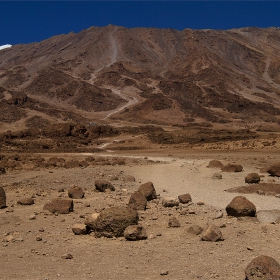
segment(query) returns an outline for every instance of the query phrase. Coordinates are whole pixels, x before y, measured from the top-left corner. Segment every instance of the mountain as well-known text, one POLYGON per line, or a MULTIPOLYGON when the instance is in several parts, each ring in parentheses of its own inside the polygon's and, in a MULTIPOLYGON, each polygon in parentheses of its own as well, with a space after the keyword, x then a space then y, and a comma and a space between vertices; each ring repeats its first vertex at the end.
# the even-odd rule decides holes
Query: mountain
POLYGON ((129 124, 133 125, 148 124, 189 126, 200 125, 204 126, 258 129, 261 125, 280 126, 280 30, 276 28, 246 28, 226 30, 196 30, 186 29, 182 31, 171 29, 139 28, 131 29, 110 25, 105 27, 92 27, 77 33, 56 36, 37 43, 16 45, 0 50, 0 124, 2 131, 11 130, 18 130, 36 125, 37 129, 51 123, 80 122, 87 124, 91 123, 116 124, 129 124))

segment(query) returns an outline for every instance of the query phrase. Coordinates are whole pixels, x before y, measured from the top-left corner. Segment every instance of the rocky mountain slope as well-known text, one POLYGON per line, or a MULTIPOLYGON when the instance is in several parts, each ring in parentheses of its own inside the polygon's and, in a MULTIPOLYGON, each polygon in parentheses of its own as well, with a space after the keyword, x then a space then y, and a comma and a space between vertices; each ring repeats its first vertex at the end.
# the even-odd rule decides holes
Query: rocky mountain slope
POLYGON ((24 129, 35 121, 40 128, 50 123, 78 121, 87 124, 94 122, 105 123, 120 122, 177 125, 187 126, 196 124, 216 127, 259 128, 262 124, 278 127, 280 108, 280 30, 276 28, 259 29, 255 28, 247 28, 226 30, 196 30, 186 29, 182 31, 170 29, 138 28, 130 29, 110 25, 106 27, 92 27, 77 34, 73 33, 53 37, 41 42, 24 45, 16 45, 0 51, 0 119, 2 131, 24 129))

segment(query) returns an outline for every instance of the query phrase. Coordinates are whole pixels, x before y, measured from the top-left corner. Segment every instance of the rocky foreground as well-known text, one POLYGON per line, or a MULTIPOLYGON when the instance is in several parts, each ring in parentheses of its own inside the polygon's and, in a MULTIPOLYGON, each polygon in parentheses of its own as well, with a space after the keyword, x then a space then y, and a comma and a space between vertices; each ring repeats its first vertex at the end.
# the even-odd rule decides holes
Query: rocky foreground
MULTIPOLYGON (((261 200, 274 202, 279 196, 277 180, 279 167, 274 160, 267 161, 258 172, 250 172, 249 163, 243 159, 242 164, 217 160, 209 160, 202 166, 194 161, 189 165, 185 164, 180 170, 188 177, 189 171, 192 176, 211 174, 207 179, 210 198, 215 201, 212 191, 212 184, 217 187, 217 195, 224 195, 218 189, 220 185, 230 187, 242 182, 243 189, 250 186, 252 194, 225 192, 233 198, 228 200, 226 207, 216 207, 205 201, 198 200, 196 189, 202 186, 192 186, 192 177, 180 187, 169 185, 158 185, 156 177, 154 182, 148 180, 150 173, 157 173, 157 167, 165 167, 166 172, 176 166, 178 159, 167 160, 163 162, 145 158, 91 157, 91 164, 81 165, 32 166, 20 160, 21 169, 2 168, 0 194, 0 227, 2 243, 1 258, 2 265, 0 279, 78 279, 128 279, 133 275, 133 279, 280 279, 279 259, 277 254, 280 213, 279 206, 271 204, 270 210, 260 208, 261 200), (259 190, 263 184, 269 183, 274 186, 274 193, 259 190), (146 177, 140 177, 142 170, 150 170, 146 177), (177 195, 173 196, 175 190, 177 195)), ((86 157, 64 158, 66 162, 84 162, 86 157)), ((201 189, 207 193, 207 184, 201 189)), ((43 156, 45 163, 50 160, 43 156)), ((176 182, 171 171, 170 176, 176 182)))

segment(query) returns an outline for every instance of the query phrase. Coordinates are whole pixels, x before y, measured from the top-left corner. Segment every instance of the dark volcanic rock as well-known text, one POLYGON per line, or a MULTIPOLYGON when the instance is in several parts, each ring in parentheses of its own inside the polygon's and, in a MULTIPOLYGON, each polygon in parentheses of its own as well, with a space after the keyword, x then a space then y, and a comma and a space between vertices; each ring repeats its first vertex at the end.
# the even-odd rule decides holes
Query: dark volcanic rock
POLYGON ((103 192, 107 189, 112 190, 110 191, 115 191, 115 189, 113 185, 109 182, 105 180, 97 180, 95 183, 96 190, 101 191, 99 192, 103 192))
POLYGON ((5 208, 6 206, 6 194, 3 188, 1 186, 0 189, 0 209, 5 208))
POLYGON ((268 256, 262 255, 253 259, 247 266, 245 270, 245 280, 280 280, 280 264, 273 258, 268 256))
POLYGON ((243 196, 236 196, 230 203, 226 208, 226 211, 229 216, 241 217, 242 216, 250 216, 254 217, 256 213, 256 209, 255 205, 246 198, 243 196))
POLYGON ((69 199, 54 199, 53 201, 44 205, 43 210, 47 210, 53 213, 64 214, 68 214, 68 213, 73 211, 74 205, 73 200, 69 199))
POLYGON ((244 168, 240 165, 232 164, 228 164, 224 166, 220 169, 224 172, 241 172, 243 169, 244 168))
POLYGON ((78 186, 75 186, 71 188, 68 191, 68 195, 70 198, 77 199, 81 199, 83 198, 85 193, 82 188, 78 186))
POLYGON ((128 226, 132 225, 136 225, 138 222, 138 212, 129 207, 110 207, 112 208, 107 208, 101 211, 100 214, 97 218, 95 224, 95 236, 98 237, 116 237, 123 236, 125 230, 128 226))
POLYGON ((156 193, 156 191, 152 182, 148 182, 139 186, 138 191, 144 195, 147 200, 148 201, 152 200, 156 198, 157 198, 156 193))
POLYGON ((140 240, 147 239, 147 234, 145 228, 141 225, 131 225, 127 227, 124 232, 124 236, 127 240, 131 241, 135 241, 140 240))
POLYGON ((138 191, 137 191, 133 193, 132 193, 128 204, 132 209, 137 210, 145 210, 147 205, 147 200, 143 195, 143 194, 138 191))
POLYGON ((4 167, 0 167, 0 175, 7 173, 6 172, 5 168, 4 167))
POLYGON ((180 203, 185 204, 186 204, 192 201, 191 195, 187 193, 188 194, 179 195, 178 198, 180 203))
POLYGON ((245 178, 245 183, 251 184, 255 183, 259 183, 260 182, 260 178, 259 174, 255 173, 249 173, 245 178))

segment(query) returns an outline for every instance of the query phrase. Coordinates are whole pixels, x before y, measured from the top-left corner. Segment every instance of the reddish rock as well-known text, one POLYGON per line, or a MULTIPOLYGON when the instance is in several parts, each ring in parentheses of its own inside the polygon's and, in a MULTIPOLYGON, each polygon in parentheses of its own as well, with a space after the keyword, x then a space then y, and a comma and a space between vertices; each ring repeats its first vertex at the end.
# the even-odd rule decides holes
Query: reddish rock
POLYGON ((140 240, 147 239, 147 235, 146 231, 142 225, 131 225, 127 227, 124 232, 124 236, 127 240, 131 241, 135 241, 140 240))
POLYGON ((77 199, 81 199, 83 198, 85 193, 81 187, 77 186, 74 186, 68 190, 68 195, 70 198, 77 199))
POLYGON ((267 171, 271 176, 275 176, 280 177, 280 163, 276 163, 270 166, 269 167, 267 170, 267 171))
POLYGON ((128 204, 132 209, 137 210, 145 210, 147 205, 147 200, 139 191, 135 191, 137 192, 132 193, 128 204))
POLYGON ((200 238, 201 238, 202 241, 210 241, 215 242, 224 240, 224 239, 220 230, 218 227, 212 224, 208 224, 210 225, 207 225, 201 234, 200 238))
POLYGON ((80 166, 80 164, 78 160, 69 160, 71 161, 67 161, 65 164, 65 167, 68 168, 76 168, 80 166))
POLYGON ((227 214, 230 216, 240 217, 243 216, 250 216, 254 217, 256 213, 256 209, 255 205, 246 198, 243 196, 237 196, 227 205, 226 210, 227 214))
POLYGON ((245 183, 251 184, 255 183, 259 183, 260 181, 260 175, 256 173, 249 173, 245 178, 245 183))
POLYGON ((30 205, 34 204, 34 199, 30 198, 23 198, 19 200, 18 199, 17 204, 22 205, 30 205))
POLYGON ((224 166, 220 169, 224 172, 241 172, 243 169, 244 168, 240 165, 234 164, 228 164, 224 166))
POLYGON ((130 225, 136 225, 139 219, 137 211, 136 211, 129 207, 110 207, 112 208, 107 208, 101 211, 99 216, 97 218, 95 224, 95 229, 94 229, 96 237, 116 237, 123 236, 125 229, 130 225))
POLYGON ((187 194, 183 194, 178 196, 179 202, 183 204, 186 204, 192 201, 191 195, 188 193, 187 194))
POLYGON ((165 197, 164 199, 163 197, 162 204, 165 207, 172 207, 179 206, 179 200, 175 199, 177 198, 171 197, 165 197))
POLYGON ((210 168, 222 168, 224 165, 218 160, 211 160, 208 165, 207 167, 210 168))
POLYGON ((74 205, 73 200, 69 199, 54 199, 53 201, 44 205, 43 210, 47 210, 53 213, 64 214, 68 214, 68 213, 73 211, 74 205))
POLYGON ((86 217, 85 221, 85 225, 87 226, 89 230, 94 230, 96 225, 96 221, 97 219, 100 214, 101 213, 94 213, 90 214, 90 215, 86 217))
POLYGON ((253 259, 247 266, 245 270, 245 280, 280 280, 280 264, 273 258, 268 256, 262 255, 253 259))
POLYGON ((95 183, 96 190, 100 191, 101 192, 105 192, 105 190, 110 189, 108 190, 115 191, 115 189, 113 185, 109 182, 105 180, 97 180, 95 183))
POLYGON ((3 188, 1 186, 0 189, 0 209, 5 208, 6 206, 6 194, 3 188))
POLYGON ((147 200, 148 201, 152 200, 156 198, 157 198, 156 193, 156 191, 152 182, 147 182, 147 183, 140 185, 138 189, 139 192, 142 193, 147 200))

